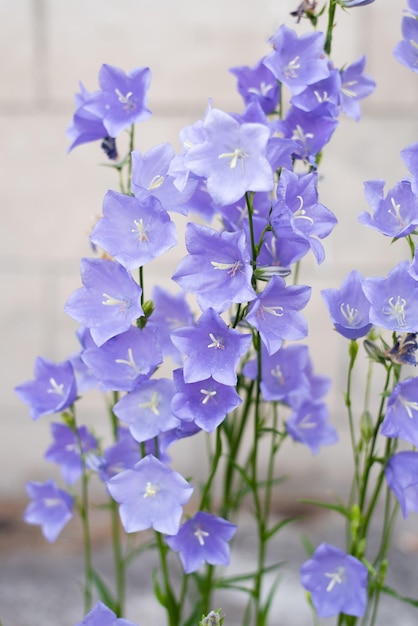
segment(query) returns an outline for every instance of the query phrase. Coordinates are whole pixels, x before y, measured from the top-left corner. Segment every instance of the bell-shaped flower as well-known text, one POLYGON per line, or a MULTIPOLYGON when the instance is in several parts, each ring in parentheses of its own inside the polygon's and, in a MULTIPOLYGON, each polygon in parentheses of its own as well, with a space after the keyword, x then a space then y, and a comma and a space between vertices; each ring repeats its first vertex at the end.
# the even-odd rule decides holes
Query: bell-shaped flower
POLYGON ((176 228, 165 209, 161 205, 158 199, 150 195, 143 195, 141 199, 109 190, 106 195, 103 202, 103 216, 96 224, 90 236, 90 241, 94 244, 99 246, 118 261, 122 266, 129 270, 138 268, 160 256, 177 244, 176 228))
POLYGON ((174 329, 194 324, 193 315, 184 293, 172 294, 160 286, 155 285, 152 292, 152 299, 154 303, 154 311, 146 326, 155 325, 158 329, 159 341, 164 356, 170 356, 176 363, 181 364, 182 360, 181 354, 172 342, 170 334, 174 329))
POLYGON ((74 503, 73 497, 67 492, 58 488, 54 480, 49 480, 43 483, 35 482, 28 482, 26 485, 27 492, 32 501, 25 510, 24 515, 24 521, 29 524, 40 525, 44 536, 49 542, 54 542, 64 527, 73 515, 72 511, 74 503))
POLYGON ((98 602, 88 613, 81 622, 75 625, 78 626, 137 626, 134 623, 124 618, 117 617, 117 615, 109 608, 101 602, 98 602))
POLYGON ((330 316, 335 328, 340 334, 349 339, 355 339, 367 335, 372 326, 369 319, 370 303, 364 293, 362 286, 364 282, 364 278, 357 270, 353 270, 344 280, 339 289, 333 289, 331 288, 322 290, 321 294, 327 306, 330 316))
POLYGON ((172 332, 171 336, 174 344, 186 357, 184 364, 184 379, 187 384, 208 379, 210 377, 226 385, 235 385, 237 381, 236 373, 240 358, 248 351, 252 338, 250 334, 245 335, 236 330, 229 328, 218 313, 211 308, 207 308, 200 317, 194 327, 187 327, 178 329, 172 332))
POLYGON ((359 100, 363 99, 372 93, 376 86, 375 81, 363 73, 367 57, 363 56, 353 63, 341 70, 340 102, 341 110, 348 116, 357 121, 360 119, 361 113, 359 100))
POLYGON ((24 402, 29 405, 31 417, 35 420, 44 415, 61 412, 73 404, 77 397, 77 389, 75 376, 73 367, 70 361, 66 361, 56 364, 39 356, 35 362, 34 371, 35 375, 35 379, 21 384, 14 389, 19 398, 24 402))
POLYGON ((321 446, 335 444, 338 440, 337 430, 329 423, 328 419, 329 413, 328 408, 324 403, 314 402, 307 400, 296 409, 293 412, 286 422, 286 428, 288 433, 294 440, 304 444, 310 448, 312 454, 317 454, 321 446))
POLYGON ((321 32, 309 33, 298 36, 296 32, 285 25, 281 25, 275 34, 271 37, 270 41, 274 50, 264 59, 264 63, 281 83, 285 84, 293 95, 299 94, 309 85, 329 77, 328 59, 324 51, 324 34, 321 32))
POLYGON ((119 511, 123 527, 127 533, 135 532, 152 528, 157 531, 169 535, 174 535, 178 532, 183 511, 182 507, 191 497, 194 488, 179 474, 150 454, 143 458, 131 469, 124 470, 111 478, 107 483, 107 487, 112 497, 120 504, 119 511))
POLYGON ((414 451, 401 451, 390 457, 386 465, 385 472, 385 476, 387 483, 399 502, 404 518, 406 518, 410 512, 418 512, 418 452, 414 451))
POLYGON ((89 328, 94 341, 99 346, 112 337, 127 330, 135 320, 143 315, 141 300, 142 290, 125 268, 117 262, 106 259, 96 259, 82 258, 81 263, 81 277, 84 286, 76 290, 67 301, 64 311, 83 326, 89 328))
POLYGON ((174 383, 169 379, 162 378, 139 381, 134 390, 122 397, 113 407, 114 414, 121 420, 129 425, 129 430, 136 441, 143 442, 157 436, 161 433, 177 427, 179 420, 172 414, 171 403, 174 393, 174 383))
POLYGON ((84 109, 101 118, 108 134, 114 138, 133 124, 144 120, 151 114, 146 105, 147 91, 150 85, 151 75, 149 68, 137 68, 126 74, 122 69, 104 63, 99 70, 99 90, 94 92, 84 105, 84 109))
POLYGON ((418 379, 415 377, 400 381, 394 388, 389 396, 386 413, 381 428, 381 434, 391 438, 398 437, 412 443, 414 446, 418 446, 418 379))
POLYGON ((299 285, 286 286, 284 279, 279 276, 273 276, 266 287, 251 304, 245 319, 251 325, 259 331, 262 340, 270 355, 279 350, 284 340, 298 340, 307 336, 308 332, 307 324, 303 315, 297 311, 305 307, 310 298, 311 288, 307 286, 299 285))
POLYGON ((266 150, 270 135, 270 131, 267 126, 259 123, 246 123, 240 124, 233 116, 216 109, 210 109, 207 114, 203 123, 204 139, 201 143, 190 147, 184 158, 185 166, 193 173, 206 179, 207 189, 212 198, 220 205, 227 205, 241 199, 247 191, 272 191, 274 184, 273 171, 266 157, 266 150))
POLYGON ((192 383, 185 383, 182 369, 178 369, 173 372, 173 376, 176 392, 172 401, 172 410, 175 416, 184 421, 193 421, 203 430, 207 432, 213 432, 225 418, 229 412, 233 411, 242 401, 240 397, 237 393, 234 386, 225 385, 220 383, 212 378, 192 383))
POLYGON ((230 565, 230 551, 228 543, 234 535, 237 529, 236 525, 224 519, 203 511, 199 511, 182 525, 176 535, 167 537, 166 541, 170 548, 178 553, 186 574, 197 571, 206 563, 213 565, 230 565))
POLYGON ((396 46, 393 53, 397 61, 413 72, 418 72, 418 21, 415 16, 405 16, 402 20, 402 39, 396 46))
POLYGON ((57 463, 60 467, 62 475, 67 484, 72 484, 76 482, 82 474, 84 465, 83 458, 89 453, 97 449, 98 443, 97 439, 90 433, 86 426, 82 426, 78 427, 76 432, 64 423, 51 423, 51 430, 54 441, 47 450, 44 457, 47 461, 57 463))
POLYGON ((365 211, 360 214, 358 221, 364 225, 375 229, 384 235, 394 238, 398 238, 407 236, 414 230, 418 223, 418 200, 411 188, 411 183, 406 180, 402 180, 389 190, 385 198, 383 192, 385 183, 382 179, 364 182, 365 196, 372 210, 372 215, 365 211))
POLYGON ((260 105, 264 113, 268 114, 274 112, 279 102, 280 97, 278 83, 275 77, 263 62, 263 59, 253 67, 243 66, 234 67, 229 70, 237 79, 237 88, 245 103, 247 105, 255 101, 260 105))
POLYGON ((155 325, 147 324, 142 330, 133 325, 126 331, 110 339, 99 347, 94 344, 82 352, 82 359, 94 375, 101 390, 108 391, 112 390, 125 391, 131 391, 139 381, 149 377, 162 362, 162 355, 159 342, 158 330, 155 325))
POLYGON ((245 233, 241 232, 230 233, 225 231, 219 233, 214 229, 197 224, 189 223, 186 229, 186 244, 189 254, 180 263, 172 278, 180 285, 185 292, 197 294, 197 299, 200 307, 204 310, 211 307, 218 312, 226 311, 233 303, 243 303, 254 299, 256 294, 251 284, 252 270, 249 251, 246 242, 245 233))
POLYGON ((310 559, 303 564, 300 571, 301 583, 306 590, 310 592, 312 603, 319 617, 328 617, 342 613, 359 617, 364 615, 367 604, 367 568, 361 561, 351 555, 346 554, 343 550, 323 542, 315 551, 310 559))
POLYGON ((418 282, 409 272, 411 267, 407 261, 402 261, 390 272, 386 278, 367 278, 363 284, 363 290, 371 305, 370 314, 370 322, 378 326, 397 332, 415 332, 418 327, 418 282))

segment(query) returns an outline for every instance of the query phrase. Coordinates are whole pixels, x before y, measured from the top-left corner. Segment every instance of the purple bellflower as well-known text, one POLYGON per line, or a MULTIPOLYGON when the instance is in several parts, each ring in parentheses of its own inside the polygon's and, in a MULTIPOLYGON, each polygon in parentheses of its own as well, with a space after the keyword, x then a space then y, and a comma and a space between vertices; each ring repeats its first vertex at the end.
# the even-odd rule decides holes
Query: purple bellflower
POLYGON ((67 128, 67 135, 71 142, 68 150, 69 152, 79 145, 93 141, 101 140, 109 146, 113 144, 113 152, 108 153, 109 159, 117 159, 117 153, 114 138, 108 136, 108 132, 104 125, 101 117, 85 109, 84 104, 89 101, 91 94, 80 82, 80 93, 76 94, 76 111, 73 117, 71 125, 67 128))
POLYGON ((170 333, 180 327, 192 325, 194 321, 191 310, 184 293, 174 295, 157 285, 153 287, 152 298, 155 307, 152 316, 146 326, 155 325, 158 327, 159 339, 160 345, 164 356, 169 356, 178 364, 182 364, 182 356, 171 340, 170 333))
POLYGON ((329 412, 326 404, 318 402, 313 403, 309 399, 300 405, 291 415, 286 422, 286 429, 290 436, 295 440, 308 446, 314 455, 318 453, 321 446, 332 445, 338 441, 337 431, 328 421, 329 412))
POLYGON ((306 590, 310 592, 312 602, 319 617, 328 617, 342 613, 360 617, 364 615, 367 604, 367 568, 358 559, 331 545, 322 543, 315 551, 310 559, 301 566, 301 583, 306 590))
POLYGON ((418 452, 414 451, 401 451, 392 456, 387 463, 385 470, 385 476, 387 483, 399 502, 402 512, 404 518, 406 518, 410 512, 418 512, 418 452))
POLYGON ((362 287, 364 280, 362 276, 357 270, 353 270, 344 280, 339 289, 325 289, 320 292, 327 306, 330 316, 335 328, 340 334, 349 339, 355 339, 367 335, 372 326, 369 320, 370 303, 366 297, 362 287))
POLYGON ((99 389, 106 391, 116 390, 121 391, 131 391, 139 381, 149 377, 162 362, 162 355, 159 343, 158 328, 148 323, 144 328, 140 329, 133 325, 126 331, 110 339, 99 347, 94 344, 82 352, 82 359, 96 378, 99 389))
POLYGON ((83 464, 82 455, 84 456, 97 448, 98 442, 85 426, 80 426, 77 430, 77 434, 68 426, 63 423, 52 423, 51 428, 54 441, 45 453, 44 458, 48 461, 57 463, 60 467, 63 477, 67 484, 73 484, 79 479, 83 471, 83 464))
POLYGON ((179 328, 171 333, 172 341, 181 352, 187 356, 184 365, 184 379, 187 384, 208 379, 210 377, 225 385, 235 385, 237 381, 236 371, 240 359, 247 351, 251 343, 251 335, 245 335, 228 327, 219 314, 209 307, 200 317, 194 327, 179 328))
POLYGON ((387 406, 387 410, 381 428, 381 434, 391 438, 395 437, 399 437, 411 443, 415 446, 418 446, 418 386, 416 378, 409 378, 397 384, 390 395, 387 406))
POLYGON ((329 76, 328 60, 324 50, 324 35, 320 32, 304 34, 298 37, 295 31, 282 24, 270 40, 274 50, 264 59, 264 63, 278 80, 287 86, 293 95, 299 94, 310 84, 315 83, 329 76))
POLYGON ((115 137, 135 123, 145 120, 151 113, 146 106, 146 97, 150 82, 151 76, 149 68, 137 68, 127 74, 119 68, 111 65, 103 64, 99 72, 99 90, 93 93, 84 105, 84 109, 92 113, 102 119, 108 135, 115 137))
POLYGON ((81 622, 77 623, 76 626, 136 626, 134 623, 124 618, 118 618, 114 612, 101 602, 98 602, 84 618, 81 622))
POLYGON ((412 179, 411 183, 412 187, 412 191, 416 194, 418 193, 418 142, 407 146, 401 150, 400 155, 405 165, 409 171, 412 175, 412 179))
POLYGON ((180 559, 186 574, 197 571, 206 563, 213 565, 228 565, 230 561, 230 552, 228 543, 237 530, 237 526, 226 520, 206 512, 199 511, 190 519, 183 524, 177 534, 166 538, 167 543, 171 549, 179 553, 180 559))
MULTIPOLYGON (((309 354, 307 346, 295 345, 284 346, 273 355, 269 355, 266 348, 262 345, 262 374, 261 389, 264 400, 269 401, 280 401, 285 404, 295 407, 310 397, 310 387, 308 378, 305 371, 308 365, 309 354)), ((257 380, 257 360, 253 359, 244 365, 243 374, 253 380, 257 380)))
POLYGON ((160 461, 152 455, 147 455, 132 468, 121 472, 111 478, 106 484, 111 495, 120 505, 119 511, 123 527, 127 533, 153 528, 159 532, 174 536, 179 530, 182 513, 182 506, 190 499, 193 489, 182 476, 160 461))
POLYGON ((294 95, 291 99, 291 104, 297 108, 306 111, 320 111, 321 115, 326 115, 330 117, 338 117, 340 100, 341 77, 338 70, 335 68, 330 70, 329 76, 317 82, 307 86, 300 94, 294 95))
POLYGON ((418 72, 418 21, 414 15, 414 17, 406 16, 402 20, 402 36, 403 38, 396 46, 393 53, 397 61, 413 72, 418 72))
POLYGON ((66 361, 56 364, 39 356, 35 362, 35 379, 21 384, 15 387, 15 392, 22 401, 29 405, 31 417, 35 420, 44 415, 56 413, 63 411, 74 403, 77 397, 77 392, 76 381, 73 367, 70 361, 66 361))
POLYGON ((150 195, 143 196, 140 200, 135 197, 113 191, 108 191, 103 202, 103 216, 96 224, 90 236, 90 241, 99 246, 111 255, 123 266, 130 271, 146 264, 164 253, 177 244, 177 239, 175 226, 168 214, 162 207, 158 199, 150 195))
POLYGON ((65 308, 66 313, 76 320, 83 326, 89 328, 94 341, 98 347, 112 337, 127 330, 136 319, 142 316, 141 296, 142 290, 125 268, 117 262, 106 259, 96 259, 82 258, 81 263, 81 277, 84 286, 76 290, 67 301, 65 308))
POLYGON ((384 235, 395 238, 405 237, 413 231, 418 223, 418 200, 411 188, 411 184, 408 180, 403 180, 396 184, 395 187, 388 191, 385 199, 383 193, 385 181, 381 180, 373 180, 364 183, 365 196, 367 201, 372 209, 372 216, 367 212, 362 212, 357 220, 364 225, 375 229, 384 235))
POLYGON ((397 332, 416 332, 418 325, 418 281, 413 278, 409 272, 410 267, 408 261, 402 261, 390 272, 386 278, 366 278, 363 284, 363 291, 371 304, 370 315, 370 322, 378 326, 397 332))
POLYGON ((237 393, 234 386, 230 386, 219 383, 212 378, 192 383, 185 383, 184 381, 182 369, 178 369, 173 372, 173 376, 176 392, 172 401, 172 410, 175 416, 184 421, 193 421, 203 430, 207 432, 213 432, 225 418, 227 414, 236 408, 242 401, 240 397, 237 393))
POLYGON ((245 66, 234 67, 229 70, 237 79, 237 88, 246 105, 257 101, 266 115, 274 112, 279 102, 279 89, 277 80, 270 70, 264 64, 262 59, 252 68, 245 66))
POLYGON ((187 292, 196 293, 199 306, 204 310, 211 307, 219 313, 229 309, 232 303, 243 303, 254 299, 256 295, 251 283, 252 269, 250 262, 250 255, 246 242, 246 238, 243 232, 230 233, 225 231, 220 233, 211 228, 196 224, 188 223, 186 229, 186 244, 189 254, 180 263, 172 278, 187 292))
POLYGON ((263 124, 255 123, 246 123, 240 124, 236 119, 220 110, 210 108, 203 123, 204 135, 203 142, 191 146, 185 156, 185 165, 192 173, 207 178, 207 189, 214 201, 221 205, 227 205, 239 200, 249 191, 269 191, 273 189, 274 182, 272 169, 266 157, 266 149, 270 134, 269 128, 263 124))
POLYGON ((408 0, 408 11, 413 15, 416 17, 418 17, 418 0, 408 0))
POLYGON ((250 305, 246 318, 247 322, 258 330, 262 340, 270 355, 279 350, 284 340, 298 340, 307 336, 308 330, 305 318, 299 311, 306 306, 311 294, 311 287, 300 285, 286 286, 284 279, 278 276, 273 276, 264 290, 250 305))
POLYGON ((141 442, 147 441, 161 433, 177 427, 179 420, 172 414, 171 403, 174 393, 174 385, 172 380, 162 378, 138 382, 134 390, 122 397, 113 407, 114 414, 121 420, 129 425, 129 430, 136 441, 141 442))
POLYGON ((358 6, 365 6, 374 2, 374 0, 343 0, 343 4, 344 8, 350 8, 358 6))
POLYGON ((333 213, 324 206, 318 202, 317 179, 317 173, 298 174, 283 168, 277 190, 277 202, 273 207, 271 222, 274 232, 280 234, 282 223, 287 230, 289 226, 289 217, 291 221, 291 226, 297 235, 304 238, 309 244, 318 263, 322 263, 325 257, 323 246, 319 240, 328 236, 338 221, 333 213))
POLYGON ((35 482, 28 482, 26 485, 27 492, 32 501, 25 510, 24 515, 24 521, 29 524, 40 525, 44 536, 49 542, 54 542, 66 524, 73 516, 72 511, 74 502, 72 496, 67 492, 58 488, 53 480, 49 480, 43 483, 35 482))
MULTIPOLYGON (((103 456, 96 456, 94 464, 94 468, 98 473, 102 481, 107 482, 113 476, 124 470, 133 468, 136 463, 140 461, 140 447, 138 443, 132 436, 127 428, 121 427, 118 430, 118 439, 116 443, 106 448, 103 452, 103 456)), ((93 455, 91 455, 88 460, 92 459, 93 455)))
POLYGON ((375 81, 363 74, 366 61, 366 56, 362 57, 341 71, 340 103, 341 109, 347 116, 357 121, 360 119, 361 114, 359 101, 372 93, 376 86, 375 81))

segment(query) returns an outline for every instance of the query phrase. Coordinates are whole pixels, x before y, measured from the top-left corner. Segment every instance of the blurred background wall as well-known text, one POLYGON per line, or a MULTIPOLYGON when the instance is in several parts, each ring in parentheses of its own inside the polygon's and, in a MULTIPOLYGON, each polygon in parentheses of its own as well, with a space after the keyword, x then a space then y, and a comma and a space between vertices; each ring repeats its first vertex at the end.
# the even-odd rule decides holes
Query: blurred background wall
MULTIPOLYGON (((2 219, 0 255, 2 355, 0 411, 0 459, 6 471, 0 472, 0 497, 24 497, 24 482, 29 479, 46 480, 52 469, 40 458, 49 442, 49 418, 31 422, 27 409, 14 395, 13 386, 33 377, 33 362, 37 354, 59 362, 78 349, 74 333, 76 326, 62 311, 69 294, 79 286, 79 257, 89 256, 88 233, 108 188, 117 188, 116 176, 110 169, 96 165, 105 161, 97 143, 81 146, 68 156, 65 132, 73 112, 73 97, 80 79, 90 91, 96 88, 98 70, 103 61, 129 70, 138 66, 149 66, 153 72, 148 104, 154 115, 138 127, 136 148, 142 151, 167 140, 179 149, 178 134, 182 127, 202 117, 210 97, 216 107, 229 111, 240 111, 242 107, 233 76, 226 70, 235 65, 252 65, 269 51, 267 40, 283 21, 300 32, 311 28, 302 22, 298 27, 289 13, 296 8, 298 0, 129 0, 0 0, 0 162, 1 174, 0 203, 2 219)), ((377 0, 373 5, 337 12, 333 60, 339 67, 367 54, 366 72, 377 81, 377 91, 363 103, 363 118, 359 124, 343 117, 321 164, 320 200, 336 214, 340 223, 325 243, 327 259, 320 267, 309 257, 302 270, 301 282, 313 285, 314 293, 306 312, 310 327, 310 345, 317 372, 334 377, 334 388, 330 396, 331 420, 339 429, 342 443, 312 459, 309 450, 289 447, 289 469, 297 468, 303 483, 308 472, 313 484, 331 472, 335 480, 344 482, 350 463, 345 442, 348 429, 341 401, 347 363, 345 342, 332 329, 319 289, 338 286, 350 269, 357 268, 366 275, 384 275, 407 251, 357 223, 357 215, 367 207, 363 198, 362 181, 382 177, 392 185, 406 173, 398 153, 404 146, 418 139, 417 100, 418 92, 415 76, 395 62, 391 51, 399 39, 403 4, 402 0, 377 0)), ((154 270, 155 278, 166 283, 182 251, 164 257, 154 270)), ((99 424, 103 411, 94 393, 84 403, 82 417, 99 424)), ((363 373, 356 380, 362 385, 363 373)))

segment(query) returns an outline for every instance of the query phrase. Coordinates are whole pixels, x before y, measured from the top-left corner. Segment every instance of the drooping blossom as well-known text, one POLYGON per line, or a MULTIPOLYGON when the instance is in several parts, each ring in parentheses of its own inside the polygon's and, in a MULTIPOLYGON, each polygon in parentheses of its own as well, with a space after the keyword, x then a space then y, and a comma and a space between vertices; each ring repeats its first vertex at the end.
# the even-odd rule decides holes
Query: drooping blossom
POLYGON ((349 339, 355 339, 367 335, 372 326, 369 319, 370 303, 366 297, 362 287, 364 280, 363 276, 356 270, 352 270, 342 283, 339 289, 335 289, 331 288, 322 290, 321 294, 327 306, 330 316, 335 328, 340 334, 349 339))
POLYGON ((313 455, 317 454, 322 446, 335 444, 338 440, 337 431, 329 421, 329 411, 327 405, 321 402, 313 402, 309 399, 301 403, 292 413, 286 422, 286 430, 293 439, 309 447, 313 455))
POLYGON ((205 563, 213 565, 228 565, 230 561, 230 551, 228 543, 237 530, 237 526, 224 519, 202 511, 200 511, 182 525, 176 535, 167 537, 166 541, 170 548, 178 553, 186 574, 199 570, 205 563))
POLYGON ((124 470, 111 478, 107 483, 108 490, 112 496, 120 505, 119 510, 123 527, 127 533, 153 528, 157 531, 170 535, 176 534, 179 530, 182 513, 182 506, 188 501, 194 488, 179 474, 150 454, 143 458, 131 469, 124 470))
POLYGON ((67 492, 58 488, 54 480, 49 480, 43 483, 37 482, 28 482, 26 485, 27 492, 32 501, 25 510, 24 515, 24 521, 29 524, 40 525, 42 528, 42 533, 49 542, 54 542, 64 527, 73 515, 72 511, 74 502, 72 496, 67 492))
POLYGON ((385 468, 385 477, 388 485, 395 495, 400 505, 404 519, 411 512, 418 512, 418 452, 414 451, 401 451, 390 457, 385 468))
POLYGON ((77 395, 77 389, 75 376, 73 367, 70 361, 66 361, 57 364, 38 356, 35 362, 34 371, 35 379, 21 384, 15 387, 15 392, 22 401, 29 405, 32 419, 36 420, 41 416, 60 412, 71 406, 76 399, 77 395))
POLYGON ((300 572, 302 585, 309 592, 314 607, 319 617, 329 617, 341 613, 361 617, 365 614, 367 603, 367 567, 356 558, 347 554, 343 550, 323 542, 315 551, 310 559, 302 565, 300 572))
POLYGON ((84 286, 76 290, 69 298, 65 306, 65 311, 83 326, 89 328, 94 341, 99 346, 112 337, 127 330, 135 320, 143 315, 141 300, 142 289, 134 280, 129 272, 119 263, 105 259, 96 259, 82 258, 81 263, 81 277, 84 286))
POLYGON ((418 446, 418 383, 416 377, 400 381, 394 388, 389 396, 386 413, 381 428, 381 434, 391 438, 398 437, 412 443, 414 446, 418 446))

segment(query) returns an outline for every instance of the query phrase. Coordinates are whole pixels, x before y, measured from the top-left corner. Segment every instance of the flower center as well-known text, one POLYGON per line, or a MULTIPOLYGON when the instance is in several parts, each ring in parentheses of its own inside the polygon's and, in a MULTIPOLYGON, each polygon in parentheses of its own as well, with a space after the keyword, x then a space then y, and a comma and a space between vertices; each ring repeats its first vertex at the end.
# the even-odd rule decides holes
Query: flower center
POLYGON ((398 223, 400 227, 404 227, 404 221, 400 213, 401 205, 396 203, 395 199, 392 197, 390 198, 393 209, 389 209, 388 212, 391 216, 393 216, 398 223))
POLYGON ((160 414, 159 409, 159 396, 158 392, 154 392, 152 395, 151 400, 147 402, 145 402, 139 405, 139 408, 144 409, 150 409, 153 414, 154 412, 154 415, 158 415, 160 414))
POLYGON ((128 348, 128 358, 126 359, 115 359, 115 363, 119 364, 123 364, 128 366, 130 367, 137 372, 141 371, 140 370, 134 360, 132 348, 128 348))
POLYGON ((119 102, 124 105, 123 106, 124 110, 129 111, 133 111, 136 107, 136 102, 134 98, 132 98, 133 94, 132 92, 128 92, 124 95, 117 87, 115 90, 116 94, 119 102))
POLYGON ((159 486, 151 483, 152 482, 147 482, 144 494, 143 493, 143 498, 151 497, 155 497, 160 490, 159 486))
POLYGON ((300 69, 300 56, 297 55, 297 56, 288 63, 287 67, 284 68, 284 74, 287 79, 291 78, 292 79, 297 77, 297 73, 296 70, 300 69))
POLYGON ((400 395, 399 394, 398 399, 401 404, 405 409, 409 418, 413 420, 414 414, 413 416, 413 411, 417 411, 418 413, 418 402, 408 400, 400 395))
POLYGON ((329 578, 330 581, 326 589, 327 593, 328 592, 332 591, 337 584, 343 584, 345 577, 345 568, 339 565, 333 572, 329 573, 325 573, 325 577, 329 578))
POLYGON ((139 221, 135 220, 134 221, 135 228, 131 230, 134 233, 138 233, 138 240, 140 243, 144 242, 148 242, 148 236, 146 232, 144 227, 142 217, 139 221))
POLYGON ((235 277, 236 272, 241 270, 242 265, 241 261, 238 260, 233 263, 222 263, 214 261, 211 261, 211 265, 213 266, 215 270, 226 270, 228 274, 232 277, 235 277))
POLYGON ((223 350, 225 346, 224 345, 223 338, 216 338, 213 333, 209 333, 209 336, 212 341, 212 343, 208 344, 207 348, 212 348, 219 349, 223 350))
POLYGON ((388 308, 382 307, 382 311, 384 315, 388 315, 392 318, 396 320, 399 326, 406 326, 405 311, 405 307, 407 303, 407 300, 398 295, 396 299, 392 296, 388 301, 388 308))
POLYGON ((202 401, 200 402, 204 405, 208 404, 208 403, 210 399, 215 397, 217 393, 216 390, 210 390, 200 389, 201 394, 202 393, 204 397, 202 401))
POLYGON ((209 536, 208 532, 203 530, 201 527, 197 527, 194 532, 193 534, 197 539, 200 545, 204 547, 205 542, 204 539, 209 536))
POLYGON ((357 94, 351 87, 352 87, 357 84, 357 81, 353 80, 354 81, 349 81, 345 83, 341 86, 341 91, 345 96, 354 98, 358 95, 357 94))
POLYGON ((229 167, 232 169, 236 168, 238 161, 241 161, 243 171, 244 169, 244 163, 247 156, 246 152, 241 148, 237 148, 232 152, 219 154, 218 157, 219 159, 224 158, 230 159, 229 167))
POLYGON ((122 312, 127 310, 127 304, 126 300, 122 300, 115 298, 109 294, 103 293, 103 297, 107 299, 102 301, 102 304, 106 306, 119 306, 122 312))
POLYGON ((64 383, 58 384, 55 379, 51 377, 49 380, 49 383, 52 387, 48 388, 47 393, 55 394, 60 396, 64 396, 64 383))
POLYGON ((159 188, 163 183, 164 181, 164 176, 158 174, 154 176, 149 185, 148 188, 149 191, 159 188))
POLYGON ((314 221, 310 216, 306 215, 306 211, 303 207, 304 203, 302 196, 296 196, 299 201, 300 205, 298 209, 293 213, 293 215, 295 219, 302 219, 307 220, 312 226, 314 223, 314 221))
POLYGON ((340 308, 341 313, 351 328, 352 327, 353 327, 355 323, 358 316, 358 310, 354 308, 351 308, 349 304, 341 303, 340 308))

